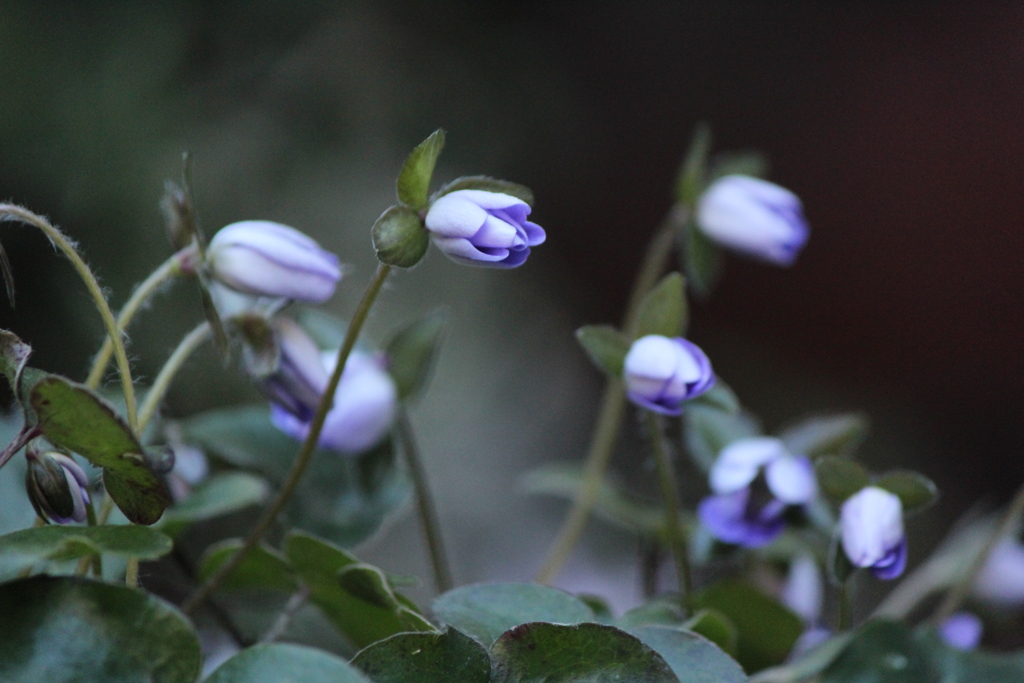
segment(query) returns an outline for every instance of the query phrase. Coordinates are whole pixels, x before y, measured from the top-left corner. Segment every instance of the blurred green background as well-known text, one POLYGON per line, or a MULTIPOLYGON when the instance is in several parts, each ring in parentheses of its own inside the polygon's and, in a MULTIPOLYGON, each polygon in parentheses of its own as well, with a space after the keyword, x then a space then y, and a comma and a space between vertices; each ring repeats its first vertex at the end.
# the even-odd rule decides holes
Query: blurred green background
MULTIPOLYGON (((77 240, 118 307, 137 282, 170 253, 157 206, 165 179, 178 179, 182 150, 194 153, 198 206, 208 233, 237 219, 270 218, 309 232, 350 266, 329 311, 349 313, 374 267, 368 227, 393 200, 393 180, 406 153, 437 126, 450 131, 437 179, 482 172, 529 184, 538 196, 534 216, 550 237, 517 272, 460 268, 438 254, 392 280, 368 327, 381 340, 424 309, 447 305, 453 321, 433 385, 414 413, 460 581, 530 577, 565 506, 516 494, 514 482, 530 465, 581 459, 601 385, 571 336, 580 324, 617 321, 647 237, 670 204, 673 176, 696 121, 710 121, 720 149, 762 148, 773 162, 771 177, 802 196, 813 231, 809 247, 788 272, 731 258, 718 295, 695 309, 692 335, 744 401, 772 428, 810 412, 866 409, 876 425, 863 457, 874 467, 915 466, 934 476, 946 497, 912 528, 918 553, 967 505, 1000 502, 1022 477, 1022 356, 1024 135, 1019 121, 1024 98, 1024 8, 1000 3, 955 3, 551 2, 32 2, 0 1, 0 196, 49 216, 77 240)), ((103 333, 81 285, 38 233, 6 224, 1 235, 19 285, 17 310, 0 309, 0 323, 33 344, 36 365, 81 379, 103 333)), ((596 523, 560 583, 570 588, 615 594, 619 606, 634 600, 637 581, 627 538, 596 523)), ((140 378, 151 377, 200 312, 194 287, 178 284, 139 318, 130 346, 140 378)), ((171 391, 166 413, 183 417, 208 407, 258 400, 248 382, 206 353, 196 359, 171 391)), ((362 553, 393 571, 428 575, 414 519, 408 514, 384 530, 362 553)), ((643 461, 629 433, 616 468, 643 480, 643 461)))

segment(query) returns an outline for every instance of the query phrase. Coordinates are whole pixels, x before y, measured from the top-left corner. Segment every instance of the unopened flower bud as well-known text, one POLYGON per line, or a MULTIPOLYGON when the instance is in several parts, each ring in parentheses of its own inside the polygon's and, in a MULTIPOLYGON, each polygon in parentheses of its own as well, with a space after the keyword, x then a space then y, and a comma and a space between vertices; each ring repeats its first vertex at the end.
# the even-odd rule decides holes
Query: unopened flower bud
POLYGON ((809 230, 802 211, 802 204, 794 194, 779 186, 757 178, 740 175, 727 175, 713 182, 699 199, 696 211, 696 224, 708 238, 720 245, 781 266, 791 265, 808 239, 809 230))
POLYGON ((322 249, 313 239, 294 229, 274 222, 253 220, 234 223, 223 228, 214 235, 207 251, 207 262, 213 279, 237 291, 251 295, 280 297, 319 304, 331 297, 342 275, 336 255, 322 249))
POLYGON ((939 636, 948 646, 963 651, 968 651, 976 649, 981 640, 983 632, 983 625, 981 619, 973 613, 960 611, 953 614, 946 618, 938 627, 939 636))
POLYGON ((636 405, 655 412, 676 416, 682 412, 681 403, 703 393, 714 385, 714 376, 710 362, 701 349, 694 344, 682 338, 671 338, 658 335, 648 335, 635 341, 624 359, 624 378, 628 398, 636 405))
POLYGON ((88 491, 89 481, 83 469, 71 458, 63 454, 55 452, 37 453, 29 449, 27 453, 28 467, 26 474, 26 487, 30 500, 39 516, 48 521, 60 524, 86 521, 86 505, 90 500, 88 491))
POLYGON ((886 580, 898 577, 905 570, 907 549, 902 516, 902 503, 897 496, 879 487, 869 485, 846 500, 841 507, 841 542, 846 555, 854 566, 870 569, 876 577, 886 580))
POLYGON ((527 220, 532 208, 521 199, 502 193, 468 189, 455 191, 440 197, 430 206, 425 218, 425 226, 432 234, 433 242, 448 256, 457 262, 472 265, 508 268, 519 266, 526 260, 532 247, 544 242, 547 236, 541 227, 527 220))

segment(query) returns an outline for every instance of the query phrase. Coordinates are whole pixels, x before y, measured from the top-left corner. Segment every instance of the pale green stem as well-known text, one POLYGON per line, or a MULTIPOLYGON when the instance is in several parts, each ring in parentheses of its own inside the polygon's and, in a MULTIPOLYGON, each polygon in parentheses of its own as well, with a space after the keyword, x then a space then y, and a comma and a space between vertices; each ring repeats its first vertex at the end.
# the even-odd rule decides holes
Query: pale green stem
POLYGON ((101 526, 106 524, 113 510, 114 506, 113 499, 108 495, 104 496, 104 500, 98 515, 97 524, 101 526))
POLYGON ((167 391, 174 377, 194 351, 198 349, 203 343, 212 338, 212 331, 208 322, 203 322, 185 336, 160 370, 144 400, 139 412, 139 429, 143 433, 154 415, 167 391))
POLYGON ((680 523, 680 502, 672 459, 665 446, 662 426, 657 414, 645 410, 648 430, 652 445, 664 509, 666 529, 669 545, 675 560, 679 591, 683 597, 684 606, 688 605, 691 597, 692 581, 686 539, 680 523))
POLYGON ((444 549, 440 531, 440 525, 436 510, 416 444, 412 427, 409 417, 405 410, 399 410, 396 427, 416 494, 417 505, 431 561, 436 589, 438 593, 445 593, 453 587, 450 568, 444 549))
POLYGON ((138 588, 139 559, 132 557, 127 560, 125 579, 125 585, 131 588, 138 588))
MULTIPOLYGON (((551 583, 555 579, 581 537, 590 514, 595 504, 618 437, 625 405, 623 383, 620 378, 608 378, 584 467, 583 482, 550 548, 544 564, 535 577, 536 582, 551 583)), ((678 204, 670 212, 649 243, 640 269, 634 283, 624 320, 624 330, 630 338, 634 337, 640 306, 644 297, 653 287, 666 267, 680 226, 688 220, 688 211, 678 204)))
POLYGON ((0 220, 17 220, 39 228, 55 246, 65 254, 85 284, 101 316, 105 330, 112 344, 120 376, 126 407, 127 422, 134 433, 138 434, 135 394, 130 367, 122 336, 109 305, 96 279, 71 242, 55 227, 44 218, 22 207, 9 204, 0 204, 0 220))
POLYGON ((310 589, 303 584, 290 598, 273 624, 259 640, 260 644, 272 643, 284 634, 290 624, 298 612, 308 601, 310 594, 310 589))
POLYGON ((308 433, 283 484, 272 502, 244 539, 242 546, 209 577, 186 602, 182 608, 185 613, 190 613, 204 601, 240 564, 273 525, 293 495, 314 455, 321 431, 346 363, 360 331, 379 292, 391 271, 391 265, 379 264, 376 272, 368 285, 348 327, 341 347, 338 352, 336 364, 310 425, 308 433))
MULTIPOLYGON (((136 289, 120 311, 117 317, 117 327, 123 335, 134 316, 148 300, 165 282, 182 273, 182 267, 186 260, 192 258, 197 248, 193 245, 174 254, 149 275, 136 289)), ((85 384, 91 389, 98 388, 114 350, 113 344, 108 336, 94 359, 93 364, 85 384)))

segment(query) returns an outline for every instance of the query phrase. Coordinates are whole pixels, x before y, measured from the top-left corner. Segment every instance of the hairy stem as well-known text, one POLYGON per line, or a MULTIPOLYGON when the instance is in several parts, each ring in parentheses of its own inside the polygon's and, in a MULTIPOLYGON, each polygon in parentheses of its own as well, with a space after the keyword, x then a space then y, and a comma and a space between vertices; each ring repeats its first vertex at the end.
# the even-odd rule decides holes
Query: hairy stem
POLYGON ((213 336, 209 322, 203 322, 185 336, 160 370, 144 400, 139 412, 139 428, 140 432, 144 431, 158 408, 168 389, 174 377, 194 351, 213 336))
POLYGON ((666 529, 669 545, 675 561, 679 590, 683 597, 683 604, 688 606, 691 596, 692 580, 686 540, 680 522, 680 502, 672 459, 665 446, 662 426, 658 417, 654 412, 646 411, 647 426, 653 449, 664 509, 666 529))
MULTIPOLYGON (((596 502, 603 479, 618 439, 625 402, 623 384, 621 378, 610 378, 606 385, 584 467, 583 482, 535 580, 541 583, 550 583, 555 579, 581 537, 592 509, 596 502)), ((624 320, 623 328, 629 338, 634 335, 641 303, 645 295, 655 284, 666 267, 680 226, 688 220, 689 211, 677 204, 663 222, 649 243, 642 264, 634 282, 624 320)))
POLYGON ((412 427, 408 414, 405 410, 400 410, 396 426, 404 455, 415 490, 418 510, 429 552, 434 577, 435 587, 438 593, 443 593, 451 589, 453 585, 450 568, 442 542, 439 520, 416 444, 412 427))
POLYGON ((185 613, 190 613, 197 607, 239 566, 246 556, 260 541, 274 523, 293 495, 313 457, 326 416, 333 402, 333 398, 351 350, 379 292, 391 271, 391 265, 379 264, 376 272, 368 285, 348 327, 341 347, 338 352, 337 362, 309 427, 309 431, 282 486, 269 506, 245 538, 241 547, 208 578, 186 602, 182 608, 185 613))
POLYGON ((9 204, 0 204, 0 221, 15 220, 34 226, 41 230, 56 248, 60 249, 71 262, 76 271, 85 284, 100 314, 108 337, 112 345, 120 376, 126 407, 127 420, 131 429, 137 434, 138 430, 135 395, 131 372, 122 336, 109 305, 95 277, 70 240, 44 218, 22 207, 9 204))

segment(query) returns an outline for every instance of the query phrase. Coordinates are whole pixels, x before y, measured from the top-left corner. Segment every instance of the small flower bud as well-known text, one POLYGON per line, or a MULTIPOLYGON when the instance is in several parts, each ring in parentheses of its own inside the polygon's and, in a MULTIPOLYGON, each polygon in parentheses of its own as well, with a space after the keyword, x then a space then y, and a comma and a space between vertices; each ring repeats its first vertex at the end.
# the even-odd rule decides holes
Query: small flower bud
POLYGON ((60 524, 86 521, 86 505, 90 500, 88 491, 89 481, 83 469, 71 458, 63 454, 55 452, 38 453, 30 449, 27 453, 28 467, 26 474, 26 487, 30 500, 38 515, 47 521, 60 524))
POLYGON ((699 228, 708 238, 724 247, 736 250, 750 256, 782 266, 792 265, 808 238, 809 229, 803 215, 801 201, 788 190, 767 181, 743 175, 727 175, 713 182, 699 199, 696 211, 696 222, 699 228))
POLYGON ((655 412, 676 416, 682 412, 681 404, 685 401, 694 398, 711 388, 714 383, 714 377, 709 360, 700 348, 683 338, 671 338, 658 335, 648 335, 637 340, 633 343, 624 361, 624 377, 628 398, 636 405, 655 412))
POLYGON ((941 639, 950 647, 963 651, 968 651, 976 649, 981 640, 983 632, 983 625, 981 619, 973 613, 960 611, 953 614, 948 617, 939 625, 938 632, 941 639))
POLYGON ((531 247, 543 243, 546 238, 545 230, 526 219, 532 208, 521 199, 502 193, 468 189, 454 191, 435 200, 427 212, 425 219, 426 228, 432 233, 434 243, 450 258, 462 264, 506 268, 519 266, 527 259, 531 247))
POLYGON ((215 234, 207 251, 207 264, 213 279, 236 291, 251 295, 280 297, 319 304, 331 297, 341 276, 337 257, 321 248, 313 239, 290 227, 269 221, 243 221, 228 225, 215 234))
POLYGON ((897 496, 879 487, 869 485, 846 500, 841 507, 841 538, 843 549, 853 566, 869 568, 876 577, 886 580, 896 578, 903 572, 906 562, 906 544, 902 516, 902 503, 897 496))

